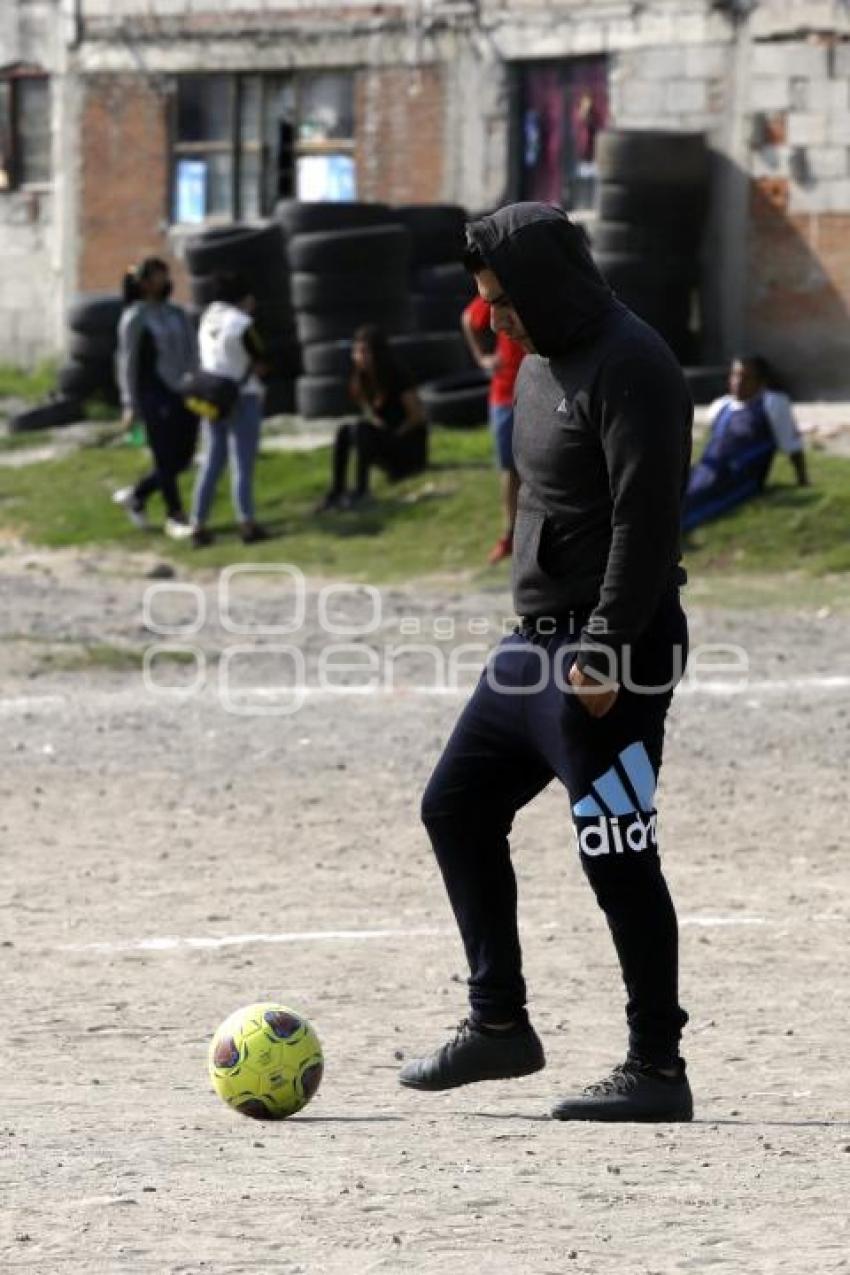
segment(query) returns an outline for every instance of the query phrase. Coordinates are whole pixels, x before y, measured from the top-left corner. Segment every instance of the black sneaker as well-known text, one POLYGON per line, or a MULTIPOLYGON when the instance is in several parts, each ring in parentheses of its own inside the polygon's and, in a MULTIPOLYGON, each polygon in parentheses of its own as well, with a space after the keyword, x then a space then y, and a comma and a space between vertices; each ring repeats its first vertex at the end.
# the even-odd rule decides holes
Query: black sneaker
POLYGON ((339 510, 342 507, 343 495, 333 492, 329 492, 320 500, 313 510, 314 515, 320 515, 325 513, 339 510))
POLYGON ((215 537, 212 532, 205 528, 195 528, 192 533, 192 544, 194 548, 202 548, 210 546, 214 543, 215 537))
POLYGON ((565 1098, 552 1111, 552 1118, 560 1120, 631 1122, 689 1122, 693 1116, 693 1098, 683 1062, 679 1064, 679 1073, 671 1078, 651 1066, 631 1060, 615 1067, 608 1077, 587 1087, 578 1095, 565 1098))
POLYGON ((462 1020, 453 1039, 429 1056, 411 1061, 399 1072, 399 1081, 405 1087, 433 1091, 449 1089, 480 1081, 521 1077, 541 1070, 545 1065, 543 1047, 531 1025, 521 1030, 495 1033, 481 1031, 469 1020, 462 1020))
POLYGON ((357 512, 371 509, 375 503, 373 498, 369 492, 355 492, 344 495, 341 499, 340 508, 348 512, 357 512))
POLYGON ((255 523, 240 532, 241 539, 243 544, 249 545, 266 541, 269 537, 267 530, 260 524, 255 523))

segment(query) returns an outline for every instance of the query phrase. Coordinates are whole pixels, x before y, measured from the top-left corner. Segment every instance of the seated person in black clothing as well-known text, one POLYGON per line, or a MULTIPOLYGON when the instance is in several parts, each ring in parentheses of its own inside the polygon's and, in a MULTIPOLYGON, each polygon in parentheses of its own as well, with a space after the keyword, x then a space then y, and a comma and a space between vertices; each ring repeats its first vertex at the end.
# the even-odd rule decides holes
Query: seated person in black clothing
POLYGON ((338 508, 354 508, 368 496, 370 467, 379 466, 394 481, 424 470, 427 463, 427 428, 423 408, 410 375, 397 360, 382 330, 373 324, 357 329, 353 344, 350 395, 362 414, 360 419, 342 424, 337 431, 333 449, 332 485, 317 512, 338 508), (355 460, 355 484, 353 492, 347 491, 348 464, 353 451, 355 460))

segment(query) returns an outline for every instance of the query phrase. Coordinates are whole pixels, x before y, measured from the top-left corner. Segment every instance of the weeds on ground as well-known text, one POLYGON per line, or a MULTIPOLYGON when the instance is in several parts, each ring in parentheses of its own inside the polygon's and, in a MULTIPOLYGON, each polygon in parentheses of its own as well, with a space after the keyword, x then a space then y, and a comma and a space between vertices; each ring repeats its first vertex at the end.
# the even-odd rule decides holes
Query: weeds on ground
MULTIPOLYGON (((113 490, 138 478, 146 465, 146 455, 133 447, 91 447, 55 461, 0 472, 0 527, 33 542, 54 546, 107 544, 127 549, 154 550, 183 565, 216 568, 238 562, 291 563, 307 573, 365 581, 399 581, 427 575, 474 573, 484 582, 505 585, 509 566, 484 567, 487 550, 501 531, 498 482, 487 431, 434 430, 429 471, 396 485, 377 476, 372 505, 360 511, 318 516, 312 511, 329 484, 330 450, 261 453, 257 467, 257 515, 272 535, 266 543, 244 547, 236 535, 227 482, 222 483, 211 520, 217 541, 203 551, 165 539, 160 531, 140 534, 110 500, 113 490)), ((794 487, 778 461, 773 481, 762 497, 719 521, 696 530, 687 543, 686 565, 693 580, 800 571, 809 578, 850 571, 850 460, 811 453, 811 488, 794 487)), ((148 507, 152 519, 165 516, 156 496, 148 507)), ((192 476, 183 478, 184 495, 188 504, 192 476)))
POLYGON ((56 366, 53 360, 44 360, 31 369, 24 369, 8 365, 0 364, 0 398, 19 399, 34 403, 47 397, 56 388, 56 366))

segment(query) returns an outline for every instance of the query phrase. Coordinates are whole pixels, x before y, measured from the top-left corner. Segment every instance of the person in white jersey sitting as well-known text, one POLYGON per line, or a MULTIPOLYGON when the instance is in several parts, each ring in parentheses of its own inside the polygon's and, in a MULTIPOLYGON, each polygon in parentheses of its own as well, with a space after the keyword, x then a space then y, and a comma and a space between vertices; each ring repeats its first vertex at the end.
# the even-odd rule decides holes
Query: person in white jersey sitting
POLYGON ((703 454, 691 471, 683 512, 683 528, 686 532, 739 506, 760 493, 764 487, 777 450, 784 452, 790 460, 799 485, 804 486, 809 482, 803 445, 789 396, 771 386, 772 376, 768 363, 758 355, 734 359, 730 368, 729 393, 713 403, 710 410, 710 435, 703 454))

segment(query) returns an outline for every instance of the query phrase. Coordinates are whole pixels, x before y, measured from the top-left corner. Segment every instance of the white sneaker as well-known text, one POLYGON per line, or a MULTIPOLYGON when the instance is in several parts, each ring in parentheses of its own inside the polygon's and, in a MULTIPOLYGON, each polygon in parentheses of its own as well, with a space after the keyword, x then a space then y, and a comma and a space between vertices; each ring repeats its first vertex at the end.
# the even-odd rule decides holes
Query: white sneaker
POLYGON ((165 533, 171 538, 175 540, 182 540, 190 538, 194 532, 191 524, 187 522, 182 522, 177 519, 169 517, 165 523, 165 533))
POLYGON ((134 487, 125 487, 114 492, 112 498, 113 502, 124 510, 133 525, 142 530, 149 530, 150 526, 144 510, 137 507, 135 500, 134 487))

